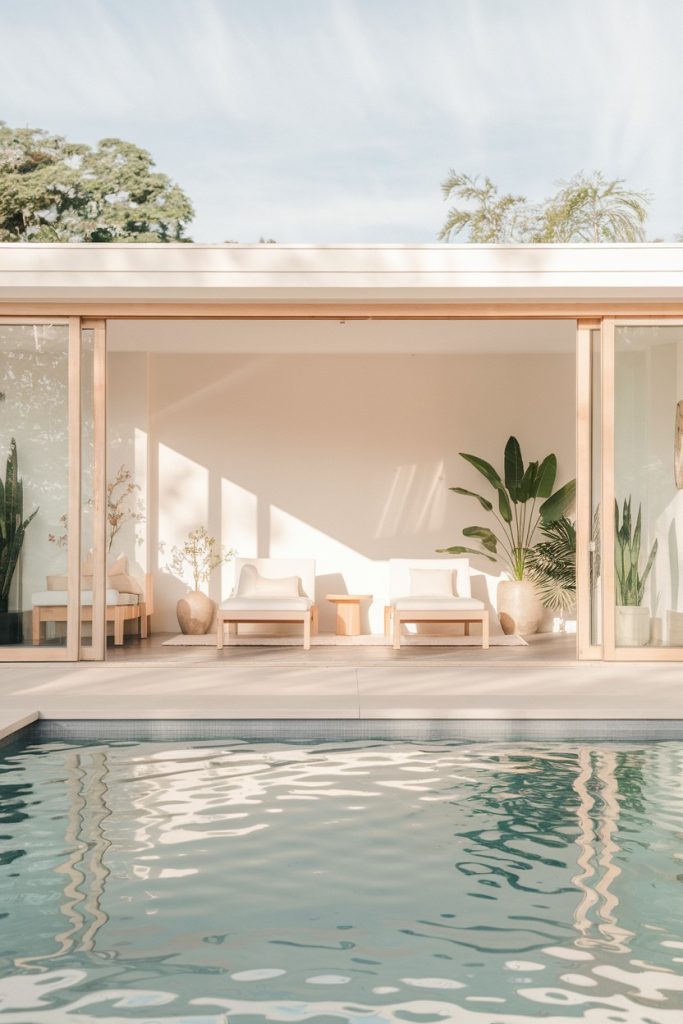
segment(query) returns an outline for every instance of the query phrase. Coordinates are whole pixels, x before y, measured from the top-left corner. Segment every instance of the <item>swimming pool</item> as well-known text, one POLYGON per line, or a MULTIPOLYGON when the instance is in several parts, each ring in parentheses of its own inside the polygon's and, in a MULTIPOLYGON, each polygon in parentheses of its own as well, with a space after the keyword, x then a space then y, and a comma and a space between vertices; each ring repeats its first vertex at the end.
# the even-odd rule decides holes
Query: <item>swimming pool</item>
POLYGON ((353 740, 270 742, 249 739, 103 742, 29 739, 0 752, 0 1024, 60 1024, 64 1021, 159 1022, 254 1024, 265 1021, 509 1024, 536 1021, 647 1024, 680 1024, 683 1017, 683 743, 392 741, 353 740))

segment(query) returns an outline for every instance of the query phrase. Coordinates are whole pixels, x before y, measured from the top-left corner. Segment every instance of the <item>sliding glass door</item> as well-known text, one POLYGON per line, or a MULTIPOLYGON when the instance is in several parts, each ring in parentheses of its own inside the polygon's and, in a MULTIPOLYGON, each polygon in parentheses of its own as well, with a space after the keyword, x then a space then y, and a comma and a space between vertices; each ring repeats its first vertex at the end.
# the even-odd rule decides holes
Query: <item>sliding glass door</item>
POLYGON ((53 661, 104 656, 104 587, 104 406, 104 324, 92 323, 82 332, 79 317, 62 318, 0 319, 0 661, 53 661))
POLYGON ((606 555, 603 562, 604 657, 616 660, 683 660, 683 323, 672 321, 605 320, 603 326, 602 498, 603 506, 602 541, 606 555))

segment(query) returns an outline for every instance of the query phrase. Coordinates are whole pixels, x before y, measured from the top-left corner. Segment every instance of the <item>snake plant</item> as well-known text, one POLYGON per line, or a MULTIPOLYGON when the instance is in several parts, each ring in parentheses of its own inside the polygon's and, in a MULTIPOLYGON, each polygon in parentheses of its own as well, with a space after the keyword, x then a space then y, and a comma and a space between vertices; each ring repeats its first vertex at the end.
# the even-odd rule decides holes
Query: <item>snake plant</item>
POLYGON ((5 482, 0 479, 0 613, 7 613, 10 588, 23 543, 26 529, 37 514, 38 509, 34 510, 28 518, 23 519, 23 490, 22 481, 18 475, 18 461, 16 441, 12 438, 7 462, 5 482))
POLYGON ((617 606, 640 606, 643 602, 645 586, 657 552, 657 539, 653 544, 643 574, 640 573, 640 560, 642 531, 641 516, 641 506, 639 506, 634 528, 632 521, 631 497, 624 499, 620 525, 620 512, 618 503, 615 499, 615 565, 617 606))

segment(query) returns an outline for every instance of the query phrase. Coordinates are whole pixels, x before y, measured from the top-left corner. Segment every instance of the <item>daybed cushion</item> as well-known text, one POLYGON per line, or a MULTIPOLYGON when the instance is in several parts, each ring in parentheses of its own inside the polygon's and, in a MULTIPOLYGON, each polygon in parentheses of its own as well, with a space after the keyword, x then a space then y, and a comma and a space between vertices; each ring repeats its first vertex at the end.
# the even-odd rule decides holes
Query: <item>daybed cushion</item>
POLYGON ((473 610, 484 609, 484 602, 471 598, 428 596, 408 596, 392 600, 392 606, 399 611, 430 611, 441 612, 463 610, 473 610))
POLYGON ((300 595, 299 577, 295 576, 274 578, 262 576, 254 565, 246 564, 242 567, 235 596, 242 598, 296 598, 300 595))
MULTIPOLYGON (((144 590, 140 582, 126 573, 119 573, 108 576, 108 585, 109 589, 122 593, 136 595, 140 597, 144 596, 144 590)), ((66 591, 68 587, 68 576, 60 576, 48 575, 46 579, 48 591, 66 591)), ((93 584, 92 574, 81 577, 81 586, 83 590, 92 590, 93 584)))
POLYGON ((255 614, 273 612, 304 612, 311 609, 311 600, 306 597, 283 597, 261 598, 236 597, 228 599, 221 603, 220 608, 225 611, 251 613, 255 614))
POLYGON ((410 568, 410 590, 412 596, 436 596, 436 595, 453 597, 453 571, 449 569, 430 569, 410 568))
MULTIPOLYGON (((68 595, 66 591, 47 591, 32 594, 32 606, 66 606, 68 602, 68 595)), ((106 592, 106 606, 127 605, 135 605, 139 604, 138 595, 122 593, 109 588, 106 592)), ((93 594, 91 590, 83 590, 81 594, 81 605, 88 606, 93 605, 93 594)))

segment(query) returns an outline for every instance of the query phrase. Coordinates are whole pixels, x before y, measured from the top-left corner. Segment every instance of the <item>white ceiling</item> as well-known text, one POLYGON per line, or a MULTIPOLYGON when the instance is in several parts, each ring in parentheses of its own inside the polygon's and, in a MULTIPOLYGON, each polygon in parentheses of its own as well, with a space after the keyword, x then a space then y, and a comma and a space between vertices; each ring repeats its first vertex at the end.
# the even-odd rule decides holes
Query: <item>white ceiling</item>
POLYGON ((257 321, 113 320, 107 324, 108 347, 112 351, 142 351, 158 353, 298 353, 317 354, 346 352, 354 354, 431 353, 491 354, 514 353, 572 353, 575 347, 576 323, 572 320, 500 321, 372 321, 368 320, 330 321, 257 321))

